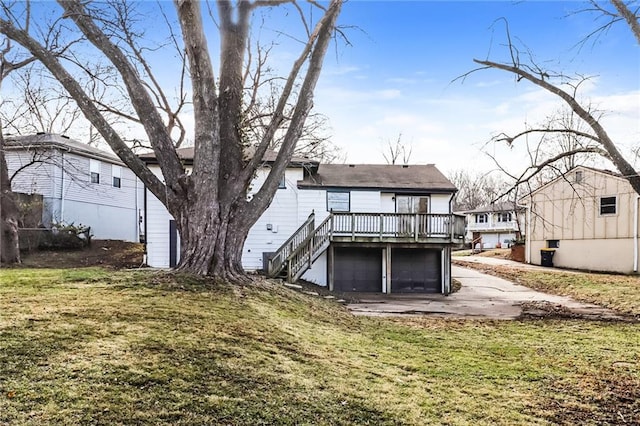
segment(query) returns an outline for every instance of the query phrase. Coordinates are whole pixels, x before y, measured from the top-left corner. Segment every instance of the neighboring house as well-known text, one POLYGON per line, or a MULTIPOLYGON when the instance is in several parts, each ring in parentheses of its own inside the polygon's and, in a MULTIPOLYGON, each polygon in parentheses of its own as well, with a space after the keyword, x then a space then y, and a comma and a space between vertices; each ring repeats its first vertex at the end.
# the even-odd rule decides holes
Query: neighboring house
MULTIPOLYGON (((269 207, 251 229, 244 246, 242 263, 246 270, 265 270, 272 274, 285 273, 290 282, 302 278, 335 291, 390 292, 426 292, 449 293, 451 288, 450 264, 451 248, 463 244, 464 217, 451 214, 451 201, 456 189, 433 165, 398 166, 384 165, 347 165, 323 164, 304 158, 293 158, 269 207)), ((151 267, 173 267, 179 260, 179 241, 169 213, 148 190, 146 194, 147 262, 151 267)), ((275 153, 268 153, 251 186, 248 198, 260 188, 275 157, 275 153)), ((193 149, 179 149, 179 155, 188 167, 193 157, 193 149)), ((140 157, 153 167, 156 158, 150 154, 140 157)))
POLYGON ((137 195, 142 188, 134 174, 117 157, 112 154, 79 142, 64 136, 53 134, 39 134, 27 136, 5 136, 5 151, 9 175, 12 179, 12 191, 43 196, 42 225, 47 227, 59 223, 89 226, 94 238, 138 241, 140 232, 139 219, 142 214, 137 195))
POLYGON ((460 213, 466 215, 467 219, 467 225, 466 242, 472 244, 472 248, 477 249, 486 249, 500 247, 509 247, 513 241, 519 239, 521 235, 521 231, 524 227, 523 222, 524 212, 522 208, 516 208, 515 203, 511 202, 498 202, 461 212, 460 213))
POLYGON ((555 266, 587 270, 629 273, 638 271, 638 196, 626 179, 613 172, 579 166, 534 191, 519 202, 527 205, 526 236, 526 258, 529 263, 541 264, 541 249, 555 249, 552 261, 555 266))

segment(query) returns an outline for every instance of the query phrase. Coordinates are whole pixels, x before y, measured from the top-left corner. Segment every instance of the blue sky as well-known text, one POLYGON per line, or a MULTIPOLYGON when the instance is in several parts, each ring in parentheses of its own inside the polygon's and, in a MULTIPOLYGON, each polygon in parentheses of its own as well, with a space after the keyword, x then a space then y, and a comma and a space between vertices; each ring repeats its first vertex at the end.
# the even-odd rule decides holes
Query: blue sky
MULTIPOLYGON (((640 49, 628 28, 621 24, 579 49, 576 44, 601 24, 592 13, 572 14, 584 6, 582 2, 538 1, 513 2, 509 1, 352 1, 345 4, 340 21, 342 25, 359 27, 346 30, 352 45, 329 52, 316 93, 315 110, 329 117, 334 142, 345 150, 348 163, 384 162, 381 151, 386 140, 394 140, 402 132, 402 140, 413 145, 412 163, 434 163, 444 170, 463 168, 487 171, 493 165, 478 149, 497 132, 522 129, 524 124, 539 121, 562 105, 558 100, 525 82, 516 83, 508 73, 491 70, 482 71, 469 76, 464 82, 452 80, 475 67, 472 58, 499 60, 506 59, 505 26, 498 18, 507 19, 513 40, 534 52, 537 61, 557 71, 594 76, 590 84, 585 86, 584 99, 607 111, 605 122, 609 131, 622 145, 631 147, 640 144, 640 49)), ((516 168, 522 166, 522 152, 498 146, 494 149, 516 168)))
MULTIPOLYGON (((558 99, 526 82, 516 83, 511 75, 499 71, 487 70, 472 74, 463 82, 453 80, 476 67, 472 58, 506 60, 504 19, 508 22, 512 38, 519 46, 529 48, 538 62, 563 73, 593 76, 581 97, 607 113, 602 121, 612 137, 627 151, 640 145, 640 47, 626 26, 621 23, 580 49, 576 45, 588 34, 604 22, 594 13, 574 13, 585 7, 585 3, 576 1, 373 1, 351 0, 344 5, 339 21, 350 41, 348 47, 340 43, 328 52, 315 96, 315 111, 328 117, 332 141, 343 150, 347 163, 384 163, 382 152, 386 143, 402 134, 402 142, 412 145, 411 163, 435 163, 443 172, 461 168, 488 172, 494 165, 479 149, 496 133, 521 131, 526 123, 540 122, 563 105, 558 99)), ((272 58, 283 76, 301 47, 286 36, 292 22, 300 23, 294 12, 284 20, 284 8, 265 11, 263 26, 254 28, 263 44, 272 39, 277 43, 272 58)), ((179 66, 164 50, 158 50, 152 62, 162 82, 172 91, 179 66)), ((139 3, 140 18, 150 37, 166 38, 166 28, 150 18, 157 15, 157 2, 139 3)), ((497 145, 489 148, 515 171, 525 165, 521 144, 512 149, 497 145)), ((217 33, 214 24, 208 21, 212 59, 218 61, 217 33)), ((54 2, 37 3, 43 13, 59 9, 54 2)), ((174 5, 169 1, 160 3, 171 15, 174 5)))

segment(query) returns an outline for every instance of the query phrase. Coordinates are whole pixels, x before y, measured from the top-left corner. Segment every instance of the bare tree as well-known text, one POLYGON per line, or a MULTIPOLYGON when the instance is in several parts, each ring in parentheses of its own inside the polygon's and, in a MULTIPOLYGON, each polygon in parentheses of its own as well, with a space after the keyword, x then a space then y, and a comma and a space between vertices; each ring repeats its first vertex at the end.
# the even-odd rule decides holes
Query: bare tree
POLYGON ((493 137, 485 146, 484 152, 494 163, 496 167, 512 184, 506 188, 507 192, 517 186, 526 186, 534 188, 566 173, 578 165, 594 165, 596 157, 608 158, 608 153, 603 149, 592 138, 586 137, 587 133, 584 122, 578 118, 572 110, 562 109, 549 116, 536 126, 528 126, 522 131, 512 136, 502 133, 493 137), (529 164, 515 172, 500 161, 498 157, 487 148, 491 144, 505 142, 510 148, 515 140, 522 140, 525 146, 529 164))
MULTIPOLYGON (((11 181, 8 173, 8 169, 5 156, 4 143, 4 138, 2 130, 2 122, 0 119, 0 263, 20 263, 19 235, 18 234, 19 210, 13 193, 11 189, 11 181)), ((4 80, 10 73, 31 63, 35 59, 29 57, 21 59, 17 58, 8 58, 12 47, 9 40, 5 38, 0 54, 0 89, 4 80)))
POLYGON ((458 190, 455 196, 452 207, 454 211, 458 211, 471 210, 482 206, 491 204, 503 195, 510 186, 508 183, 491 173, 487 173, 471 172, 465 169, 458 169, 448 173, 448 179, 455 185, 458 190))
POLYGON ((164 120, 152 87, 161 90, 162 84, 154 85, 150 64, 142 49, 137 52, 120 38, 127 27, 134 40, 140 40, 129 19, 120 12, 127 2, 89 3, 72 0, 59 0, 66 27, 72 26, 116 69, 136 117, 142 125, 159 164, 164 180, 157 177, 134 153, 119 133, 105 120, 104 107, 94 102, 68 68, 71 64, 61 61, 44 48, 39 36, 16 23, 14 9, 4 7, 4 15, 0 20, 0 31, 34 55, 62 85, 116 154, 167 208, 174 218, 181 238, 179 270, 242 282, 247 280, 241 264, 242 249, 249 230, 271 202, 301 134, 312 104, 313 93, 329 43, 333 36, 343 0, 332 0, 326 7, 314 1, 308 2, 314 12, 321 11, 314 26, 296 1, 217 1, 216 15, 220 44, 219 70, 216 78, 203 23, 202 10, 206 3, 176 0, 175 8, 181 36, 175 35, 183 50, 187 65, 195 127, 193 169, 187 173, 176 152, 172 122, 164 120), (292 6, 300 18, 305 35, 301 50, 284 81, 268 125, 252 155, 246 155, 250 142, 243 134, 245 98, 244 76, 252 13, 262 8, 292 6), (285 121, 285 111, 288 104, 294 105, 276 160, 260 190, 248 201, 246 196, 248 187, 267 150, 285 121))
MULTIPOLYGON (((573 114, 571 126, 560 123, 549 122, 547 126, 528 129, 514 135, 501 134, 497 139, 512 144, 517 140, 532 134, 553 135, 560 135, 582 141, 545 158, 537 158, 540 152, 536 152, 530 168, 521 177, 513 176, 517 184, 529 181, 539 173, 551 167, 557 167, 558 162, 583 154, 598 154, 610 160, 619 171, 629 182, 635 191, 640 195, 640 177, 635 169, 624 157, 601 123, 601 114, 593 110, 589 104, 582 103, 577 96, 578 89, 588 78, 580 76, 571 78, 561 73, 556 73, 544 68, 533 61, 529 52, 520 50, 513 44, 507 25, 507 36, 510 61, 502 63, 489 60, 473 60, 482 67, 470 72, 492 68, 515 74, 517 81, 526 80, 558 97, 569 107, 573 114), (582 127, 573 124, 582 123, 582 127)), ((612 9, 592 0, 590 11, 595 11, 608 21, 587 37, 598 34, 620 21, 626 22, 640 44, 640 30, 638 9, 631 11, 628 5, 619 0, 611 0, 612 9)), ((468 73, 461 77, 467 77, 468 73)))
POLYGON ((383 157, 387 163, 393 165, 401 163, 405 165, 409 164, 411 157, 413 148, 411 142, 409 144, 402 142, 402 133, 399 133, 395 141, 388 139, 383 145, 382 153, 383 157))

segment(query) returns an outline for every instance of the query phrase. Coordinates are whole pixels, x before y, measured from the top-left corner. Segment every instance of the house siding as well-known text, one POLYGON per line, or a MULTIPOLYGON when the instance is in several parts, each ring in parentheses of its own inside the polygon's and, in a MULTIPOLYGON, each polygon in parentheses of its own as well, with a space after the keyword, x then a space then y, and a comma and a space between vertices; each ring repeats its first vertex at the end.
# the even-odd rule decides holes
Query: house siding
MULTIPOLYGON (((248 270, 261 270, 263 266, 263 253, 275 252, 297 229, 306 219, 299 221, 298 208, 298 195, 299 191, 296 185, 297 181, 302 179, 303 175, 302 169, 287 169, 285 173, 285 188, 278 189, 270 205, 249 231, 243 250, 242 263, 244 268, 248 270)), ((269 169, 263 169, 258 171, 255 179, 252 183, 249 195, 255 194, 260 188, 268 175, 269 169)))
POLYGON ((121 188, 113 188, 112 183, 112 162, 100 160, 100 184, 91 184, 89 174, 90 158, 71 152, 66 152, 53 148, 29 152, 13 149, 6 152, 8 169, 10 174, 35 159, 45 163, 37 163, 20 171, 12 182, 12 189, 18 192, 42 194, 44 203, 42 223, 47 226, 61 222, 70 224, 90 226, 94 237, 100 239, 120 239, 130 241, 138 241, 138 212, 136 200, 136 178, 132 171, 122 167, 121 188))
POLYGON ((581 182, 572 182, 573 173, 568 174, 568 179, 560 179, 550 183, 527 199, 527 203, 531 203, 531 226, 529 238, 531 254, 531 263, 540 264, 540 249, 547 248, 547 240, 558 240, 560 245, 553 256, 554 266, 590 270, 624 272, 631 272, 633 268, 634 241, 633 237, 634 227, 633 218, 637 195, 626 180, 609 174, 586 168, 581 168, 583 175, 581 182), (616 196, 616 214, 600 215, 600 197, 616 196))
MULTIPOLYGON (((43 195, 45 197, 59 197, 60 185, 59 187, 60 176, 58 172, 58 167, 53 164, 59 162, 59 152, 55 151, 48 154, 51 158, 51 161, 42 163, 35 163, 27 167, 16 174, 12 181, 12 190, 18 192, 30 194, 35 193, 43 195)), ((44 160, 44 154, 37 153, 34 155, 25 151, 6 150, 5 155, 10 178, 18 169, 29 164, 38 159, 44 160)))
POLYGON ((452 197, 452 194, 432 194, 430 198, 430 213, 439 214, 446 214, 450 212, 450 201, 452 197))
POLYGON ((147 230, 146 241, 147 264, 152 267, 165 268, 169 268, 169 251, 170 247, 169 242, 170 235, 169 230, 169 224, 172 219, 172 217, 163 205, 150 191, 146 190, 146 195, 147 199, 146 206, 146 226, 147 230))

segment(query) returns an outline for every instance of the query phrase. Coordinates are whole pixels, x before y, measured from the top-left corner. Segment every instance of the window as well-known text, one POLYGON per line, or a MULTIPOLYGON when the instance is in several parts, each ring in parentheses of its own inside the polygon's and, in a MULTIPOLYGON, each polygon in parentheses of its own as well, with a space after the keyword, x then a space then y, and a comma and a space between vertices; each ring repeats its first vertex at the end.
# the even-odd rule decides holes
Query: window
POLYGON ((346 212, 350 211, 350 192, 345 192, 327 191, 327 211, 346 212))
POLYGON ((575 172, 574 181, 576 183, 581 183, 583 179, 583 172, 581 171, 577 171, 575 172))
POLYGON ((617 203, 616 196, 611 196, 613 197, 601 197, 600 200, 600 215, 615 214, 616 214, 616 207, 617 203))
POLYGON ((117 188, 121 188, 121 176, 122 170, 121 166, 116 165, 112 165, 112 183, 113 187, 117 188))
POLYGON ((510 212, 502 212, 497 214, 498 218, 497 217, 498 222, 509 222, 512 220, 512 216, 510 212))
POLYGON ((475 217, 475 223, 486 223, 488 222, 488 218, 487 214, 483 214, 485 213, 481 214, 476 214, 475 217))
POLYGON ((278 189, 286 189, 286 182, 285 175, 283 175, 280 180, 278 185, 278 189))
POLYGON ((99 184, 100 182, 100 169, 101 165, 100 161, 92 159, 90 159, 90 182, 95 184, 99 184))
POLYGON ((559 240, 547 240, 547 248, 559 248, 559 240))

